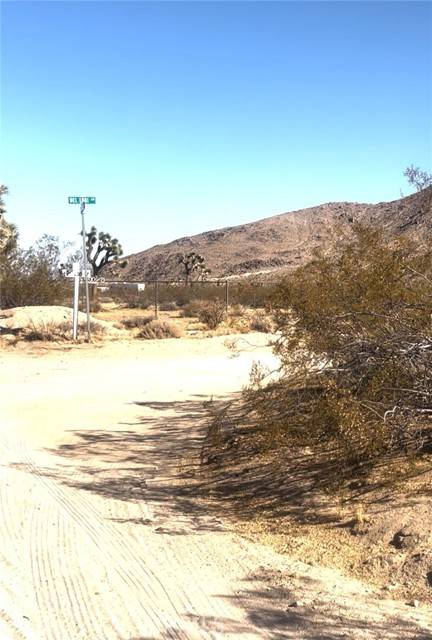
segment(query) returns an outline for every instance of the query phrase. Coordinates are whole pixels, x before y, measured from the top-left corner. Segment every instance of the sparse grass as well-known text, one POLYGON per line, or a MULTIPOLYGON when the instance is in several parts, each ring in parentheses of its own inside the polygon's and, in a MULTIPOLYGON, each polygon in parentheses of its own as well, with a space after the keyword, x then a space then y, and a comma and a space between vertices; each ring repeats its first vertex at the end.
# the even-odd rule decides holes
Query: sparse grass
MULTIPOLYGON (((32 322, 28 330, 22 331, 22 337, 28 341, 58 341, 67 339, 66 334, 63 327, 55 323, 45 322, 36 324, 32 322)), ((70 325, 69 327, 69 333, 70 331, 70 325)))
MULTIPOLYGON (((225 319, 225 304, 221 301, 209 301, 195 300, 182 307, 171 304, 163 304, 159 306, 159 319, 174 323, 181 328, 183 335, 192 337, 196 337, 200 334, 206 337, 236 333, 244 334, 256 329, 250 329, 250 319, 255 314, 264 314, 264 311, 258 310, 254 311, 241 305, 235 305, 231 307, 228 319, 225 319), (199 317, 202 310, 210 306, 217 305, 216 309, 222 321, 212 328, 199 317)), ((133 309, 128 308, 123 305, 105 305, 103 302, 101 311, 95 315, 99 319, 113 322, 117 328, 137 329, 154 318, 153 308, 145 314, 142 313, 139 308, 133 309)))
MULTIPOLYGON (((69 322, 56 323, 54 322, 41 322, 39 323, 31 323, 28 329, 24 329, 20 332, 19 337, 27 341, 61 342, 72 340, 72 328, 69 322)), ((106 330, 104 326, 96 322, 92 321, 90 324, 91 335, 94 337, 102 337, 106 335, 106 330)), ((79 323, 79 334, 84 335, 86 330, 86 323, 79 323)))

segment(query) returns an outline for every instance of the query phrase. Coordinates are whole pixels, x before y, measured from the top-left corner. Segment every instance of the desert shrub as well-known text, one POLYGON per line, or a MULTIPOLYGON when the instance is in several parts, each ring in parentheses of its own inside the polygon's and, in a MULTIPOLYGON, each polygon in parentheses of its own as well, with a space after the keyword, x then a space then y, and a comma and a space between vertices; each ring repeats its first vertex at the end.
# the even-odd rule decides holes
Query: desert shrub
POLYGON ((237 333, 243 334, 250 333, 250 324, 249 319, 246 315, 241 317, 233 317, 229 318, 228 322, 228 326, 229 326, 232 332, 237 333))
POLYGON ((432 337, 430 333, 432 306, 431 253, 418 253, 409 241, 400 239, 390 243, 381 231, 355 226, 354 237, 341 243, 337 251, 326 256, 318 255, 308 264, 284 279, 273 296, 272 304, 280 337, 275 347, 282 364, 282 376, 278 381, 265 385, 257 375, 245 395, 269 446, 277 446, 283 442, 325 450, 337 475, 366 472, 390 457, 424 455, 432 439, 432 337))
POLYGON ((181 333, 180 329, 176 326, 170 323, 164 321, 156 320, 152 320, 142 327, 137 335, 138 338, 147 339, 154 339, 177 338, 181 338, 181 333))
POLYGON ((45 323, 31 324, 29 328, 23 332, 23 336, 26 340, 31 341, 56 341, 65 339, 63 331, 60 328, 58 324, 54 323, 44 322, 45 323))
POLYGON ((256 311, 250 320, 250 330, 254 331, 266 333, 271 333, 273 330, 273 325, 270 317, 265 312, 261 311, 256 311))
POLYGON ((72 296, 69 285, 64 280, 56 279, 52 279, 49 273, 43 265, 33 267, 30 272, 16 271, 7 269, 3 275, 1 285, 1 304, 3 308, 10 308, 31 305, 45 305, 62 304, 72 296))
POLYGON ((153 320, 153 317, 149 315, 145 316, 135 316, 121 319, 122 326, 128 329, 141 328, 145 326, 153 320))
MULTIPOLYGON (((99 323, 100 322, 91 321, 90 324, 91 337, 103 337, 107 335, 107 327, 99 323)), ((86 336, 86 332, 87 328, 86 321, 79 321, 79 334, 81 337, 86 336)), ((65 334, 66 332, 69 337, 71 334, 71 328, 69 324, 65 322, 62 326, 65 334)))
POLYGON ((225 318, 226 312, 225 304, 218 300, 214 300, 202 306, 199 312, 198 317, 200 321, 206 325, 210 329, 214 329, 222 323, 225 318))
POLYGON ((16 250, 2 266, 1 274, 1 308, 9 308, 30 305, 44 305, 61 304, 70 300, 72 295, 71 282, 62 277, 59 270, 62 249, 57 238, 50 236, 43 236, 34 246, 27 250, 16 250))

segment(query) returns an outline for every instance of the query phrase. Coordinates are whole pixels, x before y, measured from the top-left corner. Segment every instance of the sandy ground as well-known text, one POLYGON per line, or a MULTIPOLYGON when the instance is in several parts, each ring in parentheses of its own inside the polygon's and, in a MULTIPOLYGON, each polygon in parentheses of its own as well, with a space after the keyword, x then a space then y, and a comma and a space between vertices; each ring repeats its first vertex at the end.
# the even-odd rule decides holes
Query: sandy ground
POLYGON ((30 346, 2 351, 0 363, 1 395, 0 464, 0 639, 75 640, 154 640, 164 638, 213 639, 384 639, 432 639, 432 615, 423 607, 415 608, 377 596, 372 588, 332 571, 304 563, 237 536, 223 517, 208 513, 191 498, 185 499, 176 476, 200 444, 204 399, 227 396, 246 383, 253 359, 274 363, 264 335, 247 336, 256 347, 245 346, 235 358, 226 347, 224 338, 84 345, 68 350, 30 346))

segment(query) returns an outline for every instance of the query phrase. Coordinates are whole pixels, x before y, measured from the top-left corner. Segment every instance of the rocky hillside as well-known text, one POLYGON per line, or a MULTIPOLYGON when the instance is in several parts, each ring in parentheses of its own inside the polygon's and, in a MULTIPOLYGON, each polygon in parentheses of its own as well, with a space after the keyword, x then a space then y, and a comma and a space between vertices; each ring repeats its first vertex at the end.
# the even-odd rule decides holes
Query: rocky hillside
POLYGON ((398 200, 375 204, 364 204, 344 202, 331 203, 278 215, 251 223, 202 233, 194 236, 181 238, 164 245, 158 245, 138 253, 128 256, 128 265, 122 272, 122 278, 133 280, 175 278, 183 275, 178 263, 179 254, 195 251, 204 256, 213 277, 244 275, 251 272, 269 272, 293 269, 309 260, 314 249, 321 247, 326 248, 332 245, 339 229, 348 229, 354 221, 383 227, 390 235, 415 234, 421 242, 432 227, 432 186, 422 191, 398 200))

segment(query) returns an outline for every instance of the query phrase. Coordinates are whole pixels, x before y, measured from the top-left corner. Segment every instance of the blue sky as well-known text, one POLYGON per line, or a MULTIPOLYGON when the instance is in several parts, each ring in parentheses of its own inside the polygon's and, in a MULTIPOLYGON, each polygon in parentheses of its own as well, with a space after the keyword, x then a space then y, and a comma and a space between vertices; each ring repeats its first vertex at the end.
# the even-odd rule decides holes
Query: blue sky
POLYGON ((287 211, 331 201, 385 201, 410 192, 402 173, 410 163, 432 171, 432 4, 428 2, 104 2, 3 1, 1 5, 1 182, 9 185, 8 218, 19 226, 23 245, 47 232, 76 240, 80 222, 78 207, 66 204, 68 195, 95 195, 98 203, 87 208, 86 221, 119 237, 128 253, 200 231, 243 223, 287 211))

